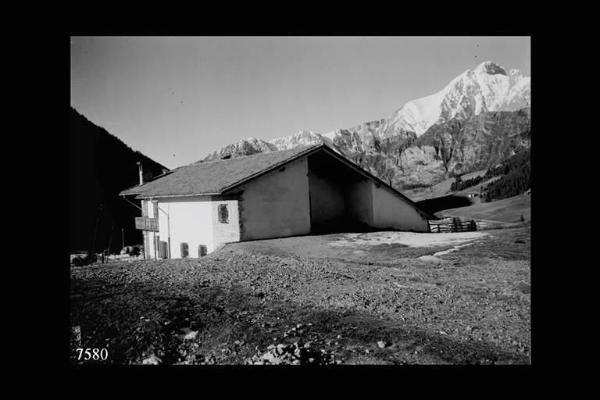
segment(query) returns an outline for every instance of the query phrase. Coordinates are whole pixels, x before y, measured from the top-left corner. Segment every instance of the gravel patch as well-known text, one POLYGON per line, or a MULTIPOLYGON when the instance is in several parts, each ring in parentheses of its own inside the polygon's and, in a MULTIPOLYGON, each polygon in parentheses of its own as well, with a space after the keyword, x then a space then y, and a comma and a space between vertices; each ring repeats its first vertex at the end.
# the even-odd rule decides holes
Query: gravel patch
MULTIPOLYGON (((481 238, 482 247, 469 246, 449 253, 444 263, 433 263, 406 256, 402 246, 387 254, 367 249, 368 263, 357 254, 353 262, 319 256, 319 251, 309 248, 313 242, 322 248, 323 237, 290 238, 285 241, 261 241, 228 245, 211 255, 198 259, 121 262, 101 266, 75 267, 71 269, 71 324, 74 329, 73 345, 108 349, 110 356, 104 363, 121 364, 292 364, 528 364, 530 351, 530 289, 529 258, 524 258, 529 241, 517 243, 515 237, 527 237, 528 231, 506 231, 489 236, 454 234, 465 239, 481 238), (301 243, 302 251, 290 252, 294 241, 301 243), (504 252, 495 257, 497 246, 504 252), (285 251, 281 251, 282 243, 288 243, 285 251), (385 257, 385 264, 377 257, 385 257)), ((337 242, 341 235, 327 236, 327 243, 337 242)), ((383 243, 372 241, 374 250, 383 243)))

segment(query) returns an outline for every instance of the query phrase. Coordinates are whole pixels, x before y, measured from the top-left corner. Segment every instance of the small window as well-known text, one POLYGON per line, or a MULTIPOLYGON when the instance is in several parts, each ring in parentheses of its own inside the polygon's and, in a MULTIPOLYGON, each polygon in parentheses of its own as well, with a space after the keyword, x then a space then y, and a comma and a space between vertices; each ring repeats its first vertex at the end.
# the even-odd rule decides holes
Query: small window
POLYGON ((207 246, 205 245, 199 245, 198 248, 198 257, 202 257, 207 255, 207 246))
POLYGON ((218 214, 219 222, 227 224, 228 222, 228 209, 226 204, 220 204, 218 208, 218 214))

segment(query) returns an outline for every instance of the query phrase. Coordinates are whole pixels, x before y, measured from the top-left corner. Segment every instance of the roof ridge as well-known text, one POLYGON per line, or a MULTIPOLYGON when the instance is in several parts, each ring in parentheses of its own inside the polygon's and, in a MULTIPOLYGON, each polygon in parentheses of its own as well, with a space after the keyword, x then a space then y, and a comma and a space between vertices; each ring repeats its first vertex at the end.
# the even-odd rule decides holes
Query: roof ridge
POLYGON ((325 144, 315 144, 313 145, 302 145, 287 149, 270 151, 266 152, 259 152, 252 154, 235 157, 224 159, 218 159, 206 161, 200 160, 177 168, 180 168, 190 166, 201 165, 205 165, 211 163, 221 162, 225 162, 233 160, 244 159, 251 157, 258 156, 265 154, 280 153, 280 152, 291 151, 296 150, 301 148, 306 149, 313 147, 323 146, 325 144))
POLYGON ((158 196, 166 193, 160 193, 170 190, 179 195, 187 192, 196 194, 207 193, 220 193, 246 180, 250 177, 255 177, 265 172, 311 152, 317 151, 324 145, 304 145, 284 150, 257 153, 252 155, 222 160, 216 160, 198 163, 194 163, 175 168, 159 178, 147 182, 142 185, 137 185, 120 192, 120 195, 142 195, 155 192, 154 196, 158 196), (196 176, 205 176, 199 181, 196 176), (176 186, 180 186, 177 190, 176 186))
POLYGON ((225 192, 233 188, 238 186, 243 183, 272 170, 280 167, 299 158, 300 157, 312 152, 313 150, 323 146, 323 144, 319 145, 298 146, 290 150, 302 148, 303 149, 293 156, 293 157, 279 161, 270 166, 247 177, 241 179, 228 186, 221 188, 221 192, 225 192))

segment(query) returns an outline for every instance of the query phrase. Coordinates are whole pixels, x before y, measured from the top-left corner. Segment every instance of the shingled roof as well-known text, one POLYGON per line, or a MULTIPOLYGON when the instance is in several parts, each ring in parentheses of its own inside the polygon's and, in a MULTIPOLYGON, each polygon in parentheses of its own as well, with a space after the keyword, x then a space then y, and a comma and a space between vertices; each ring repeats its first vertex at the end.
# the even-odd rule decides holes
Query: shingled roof
POLYGON ((322 147, 322 145, 315 145, 311 146, 302 146, 287 150, 262 153, 229 159, 204 162, 199 162, 174 169, 142 185, 135 186, 121 192, 120 196, 137 195, 137 198, 154 197, 169 197, 193 195, 217 195, 248 180, 278 167, 322 147))
POLYGON ((423 216, 428 219, 435 219, 436 217, 420 209, 413 201, 385 182, 366 171, 337 152, 324 144, 308 146, 301 146, 288 150, 268 152, 228 159, 204 162, 199 162, 174 169, 156 177, 151 181, 125 190, 120 193, 121 196, 134 195, 139 199, 146 198, 177 197, 199 195, 219 195, 241 184, 302 157, 323 150, 377 183, 386 187, 403 199, 423 216))

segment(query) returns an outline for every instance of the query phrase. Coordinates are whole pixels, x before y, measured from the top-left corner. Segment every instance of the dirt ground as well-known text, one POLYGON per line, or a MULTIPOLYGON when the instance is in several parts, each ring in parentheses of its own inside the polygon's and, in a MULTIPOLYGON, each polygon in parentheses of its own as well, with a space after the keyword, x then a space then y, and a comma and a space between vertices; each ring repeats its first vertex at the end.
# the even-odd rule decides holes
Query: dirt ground
POLYGON ((71 326, 80 328, 81 338, 72 337, 73 363, 146 364, 530 364, 530 227, 463 233, 464 234, 423 234, 399 232, 382 232, 309 236, 231 244, 202 259, 120 262, 102 266, 71 267, 71 326), (108 349, 106 361, 77 361, 76 347, 108 349))

